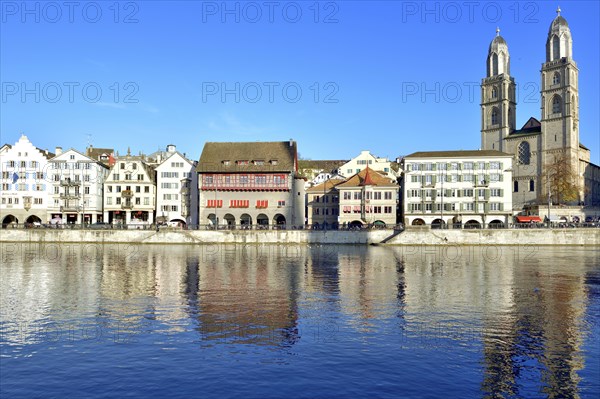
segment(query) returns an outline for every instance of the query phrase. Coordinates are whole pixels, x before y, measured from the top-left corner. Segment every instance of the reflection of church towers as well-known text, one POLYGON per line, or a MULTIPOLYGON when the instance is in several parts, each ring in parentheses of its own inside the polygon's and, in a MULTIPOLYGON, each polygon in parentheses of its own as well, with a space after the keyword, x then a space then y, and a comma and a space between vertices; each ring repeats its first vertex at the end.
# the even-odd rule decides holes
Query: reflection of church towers
POLYGON ((499 29, 497 29, 497 35, 490 44, 487 60, 486 76, 483 80, 481 86, 481 108, 482 114, 481 119, 482 148, 493 150, 504 151, 504 140, 515 128, 516 111, 515 84, 514 78, 510 77, 510 58, 506 41, 499 34, 499 29))

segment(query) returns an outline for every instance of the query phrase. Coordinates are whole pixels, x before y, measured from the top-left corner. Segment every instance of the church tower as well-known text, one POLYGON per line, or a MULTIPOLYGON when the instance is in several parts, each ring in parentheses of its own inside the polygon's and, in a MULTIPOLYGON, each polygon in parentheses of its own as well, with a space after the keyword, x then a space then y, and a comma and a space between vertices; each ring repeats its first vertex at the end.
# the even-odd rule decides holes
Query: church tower
POLYGON ((542 141, 542 164, 547 165, 553 163, 557 157, 570 163, 573 172, 578 173, 579 159, 579 148, 578 105, 579 101, 578 88, 578 68, 572 57, 572 37, 567 21, 560 15, 561 11, 559 7, 556 18, 551 23, 546 44, 546 62, 542 64, 541 77, 541 120, 543 136, 542 141))
POLYGON ((485 150, 492 150, 505 151, 504 139, 515 129, 516 113, 516 106, 515 93, 516 85, 514 79, 510 75, 510 58, 506 41, 500 35, 497 28, 496 36, 490 44, 487 59, 487 73, 481 84, 481 148, 485 150))

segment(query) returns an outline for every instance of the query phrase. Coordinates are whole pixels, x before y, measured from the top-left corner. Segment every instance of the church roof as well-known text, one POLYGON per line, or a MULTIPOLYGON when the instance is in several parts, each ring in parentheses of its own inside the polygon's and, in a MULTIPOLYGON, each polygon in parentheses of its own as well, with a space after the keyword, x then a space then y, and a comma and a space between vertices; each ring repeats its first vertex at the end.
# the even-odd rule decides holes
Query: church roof
POLYGON ((552 21, 552 22, 549 29, 549 33, 553 31, 553 30, 557 30, 561 27, 569 28, 568 24, 565 18, 559 15, 552 21))
POLYGON ((530 117, 528 121, 525 123, 521 129, 515 130, 510 133, 509 137, 511 136, 527 134, 534 134, 541 133, 541 125, 540 121, 533 117, 530 117))

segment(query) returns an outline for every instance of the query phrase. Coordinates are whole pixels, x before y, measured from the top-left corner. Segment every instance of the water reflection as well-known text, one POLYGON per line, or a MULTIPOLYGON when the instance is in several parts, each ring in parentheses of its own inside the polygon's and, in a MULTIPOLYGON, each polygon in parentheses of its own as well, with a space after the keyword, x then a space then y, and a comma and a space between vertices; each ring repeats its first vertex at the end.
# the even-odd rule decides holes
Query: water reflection
POLYGON ((408 248, 330 246, 233 246, 227 245, 185 246, 79 245, 1 244, 2 266, 0 270, 0 328, 3 358, 14 359, 61 345, 76 345, 92 338, 107 345, 119 341, 175 348, 190 344, 205 352, 217 347, 232 351, 247 348, 294 348, 295 353, 312 353, 317 345, 335 345, 340 361, 350 362, 367 342, 369 351, 379 351, 393 369, 401 370, 413 361, 410 353, 425 353, 427 358, 447 354, 450 358, 435 366, 451 370, 455 364, 472 380, 483 397, 518 397, 527 396, 570 397, 599 392, 597 367, 600 296, 599 252, 587 249, 548 249, 533 254, 529 248, 468 247, 408 248))

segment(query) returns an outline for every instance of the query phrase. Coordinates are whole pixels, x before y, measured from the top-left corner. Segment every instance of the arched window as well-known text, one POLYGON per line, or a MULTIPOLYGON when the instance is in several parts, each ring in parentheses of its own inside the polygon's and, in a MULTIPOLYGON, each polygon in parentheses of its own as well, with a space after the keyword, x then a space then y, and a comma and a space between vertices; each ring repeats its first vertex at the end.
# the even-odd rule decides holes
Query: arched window
POLYGON ((499 96, 498 95, 496 87, 493 87, 492 90, 492 98, 495 99, 499 96))
POLYGON ((529 165, 530 163, 530 146, 528 142, 524 141, 519 144, 518 151, 518 160, 519 164, 525 165, 529 165))
POLYGON ((533 179, 532 178, 529 182, 529 191, 531 192, 535 191, 535 183, 533 179))
POLYGON ((495 125, 499 123, 498 107, 494 107, 492 108, 491 117, 491 125, 495 125))
POLYGON ((559 95, 555 95, 552 100, 552 113, 554 114, 561 113, 562 111, 562 103, 561 98, 559 95))
POLYGON ((519 191, 518 182, 516 179, 513 184, 513 190, 514 192, 518 192, 519 191))
POLYGON ((559 72, 555 72, 553 76, 552 84, 555 85, 560 84, 561 78, 560 74, 559 72))
POLYGON ((560 57, 560 43, 559 39, 555 34, 552 39, 552 52, 553 52, 552 56, 552 60, 558 60, 560 57))
POLYGON ((493 53, 492 58, 492 76, 498 75, 498 55, 495 53, 493 53))

